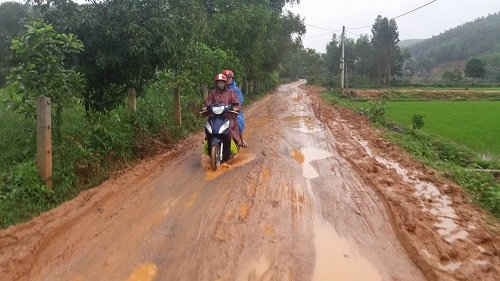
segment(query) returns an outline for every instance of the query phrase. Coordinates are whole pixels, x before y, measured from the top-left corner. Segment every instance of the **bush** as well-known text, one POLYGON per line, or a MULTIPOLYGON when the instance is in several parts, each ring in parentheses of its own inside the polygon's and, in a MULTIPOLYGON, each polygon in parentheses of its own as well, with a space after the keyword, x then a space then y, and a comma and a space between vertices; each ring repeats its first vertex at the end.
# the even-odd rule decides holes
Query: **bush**
MULTIPOLYGON (((153 153, 159 144, 169 145, 193 131, 202 127, 202 120, 197 116, 202 100, 201 92, 195 87, 186 87, 182 89, 182 117, 183 125, 180 129, 175 125, 173 92, 169 82, 169 75, 159 75, 156 80, 148 83, 142 96, 138 98, 136 114, 129 112, 123 104, 106 112, 85 111, 83 104, 79 102, 68 105, 62 113, 61 138, 53 141, 53 190, 48 190, 40 181, 34 161, 36 153, 35 130, 35 121, 31 118, 11 111, 5 103, 0 103, 0 117, 3 121, 0 125, 0 135, 6 139, 0 143, 1 151, 0 157, 0 228, 28 219, 33 215, 41 212, 75 196, 82 190, 97 185, 108 177, 111 172, 133 160, 153 153)), ((121 90, 120 86, 109 90, 121 90)), ((114 92, 115 96, 122 94, 114 92)))
POLYGON ((54 202, 54 192, 46 188, 44 184, 40 181, 34 161, 26 161, 13 166, 8 172, 3 174, 0 189, 0 227, 4 227, 22 220, 28 219, 31 215, 35 215, 52 206, 54 202))
POLYGON ((419 114, 414 114, 412 118, 412 127, 414 130, 418 130, 424 127, 424 116, 419 114))
POLYGON ((360 109, 362 114, 366 115, 371 121, 376 123, 385 124, 386 105, 384 100, 375 100, 377 101, 372 101, 368 102, 366 106, 364 106, 360 109))

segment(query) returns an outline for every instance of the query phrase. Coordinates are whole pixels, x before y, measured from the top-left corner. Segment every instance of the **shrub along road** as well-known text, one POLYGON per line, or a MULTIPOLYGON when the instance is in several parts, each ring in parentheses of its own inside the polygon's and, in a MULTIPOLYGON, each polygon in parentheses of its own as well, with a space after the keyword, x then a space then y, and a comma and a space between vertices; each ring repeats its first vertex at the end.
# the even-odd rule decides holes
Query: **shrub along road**
POLYGON ((486 224, 486 214, 470 205, 459 187, 441 178, 434 172, 417 163, 397 148, 379 138, 367 121, 352 112, 323 104, 316 90, 302 87, 303 81, 281 86, 276 92, 257 102, 247 111, 249 148, 218 172, 208 171, 206 158, 200 156, 202 134, 192 135, 171 151, 148 160, 95 188, 82 193, 75 199, 26 223, 0 231, 0 280, 326 280, 495 280, 500 271, 498 223, 486 224))

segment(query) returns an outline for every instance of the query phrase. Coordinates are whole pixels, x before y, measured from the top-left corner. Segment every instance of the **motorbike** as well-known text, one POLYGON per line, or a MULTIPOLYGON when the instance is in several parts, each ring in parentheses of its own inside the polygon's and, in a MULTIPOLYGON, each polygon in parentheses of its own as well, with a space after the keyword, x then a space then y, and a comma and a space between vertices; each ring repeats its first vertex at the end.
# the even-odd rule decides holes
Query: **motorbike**
POLYGON ((210 165, 212 170, 215 171, 221 166, 221 164, 233 158, 239 151, 239 149, 235 141, 232 139, 230 131, 230 120, 225 117, 229 114, 236 116, 238 115, 238 111, 234 110, 232 105, 216 104, 217 105, 206 106, 200 113, 201 115, 209 117, 204 127, 206 136, 205 149, 205 153, 209 155, 210 159, 210 165))

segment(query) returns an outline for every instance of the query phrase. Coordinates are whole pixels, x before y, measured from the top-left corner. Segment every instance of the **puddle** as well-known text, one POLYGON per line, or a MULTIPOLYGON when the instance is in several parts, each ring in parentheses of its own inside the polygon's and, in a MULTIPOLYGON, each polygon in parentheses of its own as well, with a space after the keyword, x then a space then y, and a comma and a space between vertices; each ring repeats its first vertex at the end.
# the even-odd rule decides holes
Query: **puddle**
POLYGON ((227 172, 235 168, 240 167, 249 163, 256 158, 255 154, 247 152, 241 152, 232 159, 222 164, 216 172, 211 170, 209 161, 210 161, 209 157, 205 155, 202 155, 202 166, 205 171, 205 180, 210 181, 215 179, 227 172))
POLYGON ((438 222, 434 224, 439 234, 449 243, 453 243, 458 240, 463 240, 467 238, 468 232, 461 228, 454 220, 458 217, 452 205, 452 202, 448 196, 441 193, 439 189, 432 183, 418 180, 416 176, 410 174, 405 168, 401 167, 399 163, 378 156, 374 156, 368 145, 368 142, 355 137, 351 133, 351 135, 365 150, 368 155, 387 168, 395 170, 400 177, 406 182, 415 188, 415 195, 421 200, 421 204, 426 211, 437 217, 438 222))
POLYGON ((292 123, 297 123, 302 122, 309 123, 313 122, 313 117, 308 115, 302 114, 293 114, 295 115, 290 115, 283 118, 283 122, 284 121, 292 123))
POLYGON ((269 270, 270 266, 271 265, 269 261, 265 256, 261 256, 259 259, 253 262, 247 264, 246 268, 239 273, 237 279, 235 279, 239 281, 256 280, 264 280, 264 277, 265 273, 269 270))
POLYGON ((305 127, 304 125, 304 127, 294 128, 295 131, 305 134, 313 134, 322 132, 322 130, 318 128, 305 127))
POLYGON ((158 270, 157 266, 155 264, 151 263, 146 263, 141 265, 134 269, 134 270, 126 280, 129 281, 150 281, 154 280, 157 274, 158 270))
POLYGON ((312 116, 308 115, 304 113, 300 113, 298 114, 294 114, 294 115, 283 118, 284 121, 288 122, 288 125, 295 131, 305 134, 312 134, 324 132, 317 120, 312 116))
POLYGON ((312 147, 305 147, 307 148, 302 148, 300 152, 302 153, 304 160, 302 166, 303 176, 307 179, 311 179, 319 177, 319 175, 315 168, 310 164, 314 161, 316 161, 328 158, 332 156, 330 152, 312 147))
POLYGON ((461 263, 459 262, 451 262, 445 265, 439 265, 439 267, 443 270, 451 272, 455 271, 461 267, 461 263))
POLYGON ((372 281, 383 280, 380 274, 376 269, 369 261, 361 256, 356 248, 347 240, 338 236, 332 226, 324 222, 315 222, 314 228, 315 234, 314 242, 316 251, 316 258, 313 279, 315 281, 372 281))
POLYGON ((484 266, 490 265, 489 264, 489 262, 484 260, 474 260, 473 263, 477 265, 484 266))

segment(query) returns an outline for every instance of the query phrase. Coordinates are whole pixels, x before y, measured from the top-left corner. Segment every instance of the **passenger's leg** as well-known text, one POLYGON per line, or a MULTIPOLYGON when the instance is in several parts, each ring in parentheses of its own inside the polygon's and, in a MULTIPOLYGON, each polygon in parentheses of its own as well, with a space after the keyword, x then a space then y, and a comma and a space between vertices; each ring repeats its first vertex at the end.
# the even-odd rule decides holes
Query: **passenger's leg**
POLYGON ((242 147, 248 147, 248 144, 245 142, 243 134, 245 127, 245 122, 244 118, 243 113, 240 112, 237 119, 238 121, 238 125, 240 134, 241 144, 242 147))

